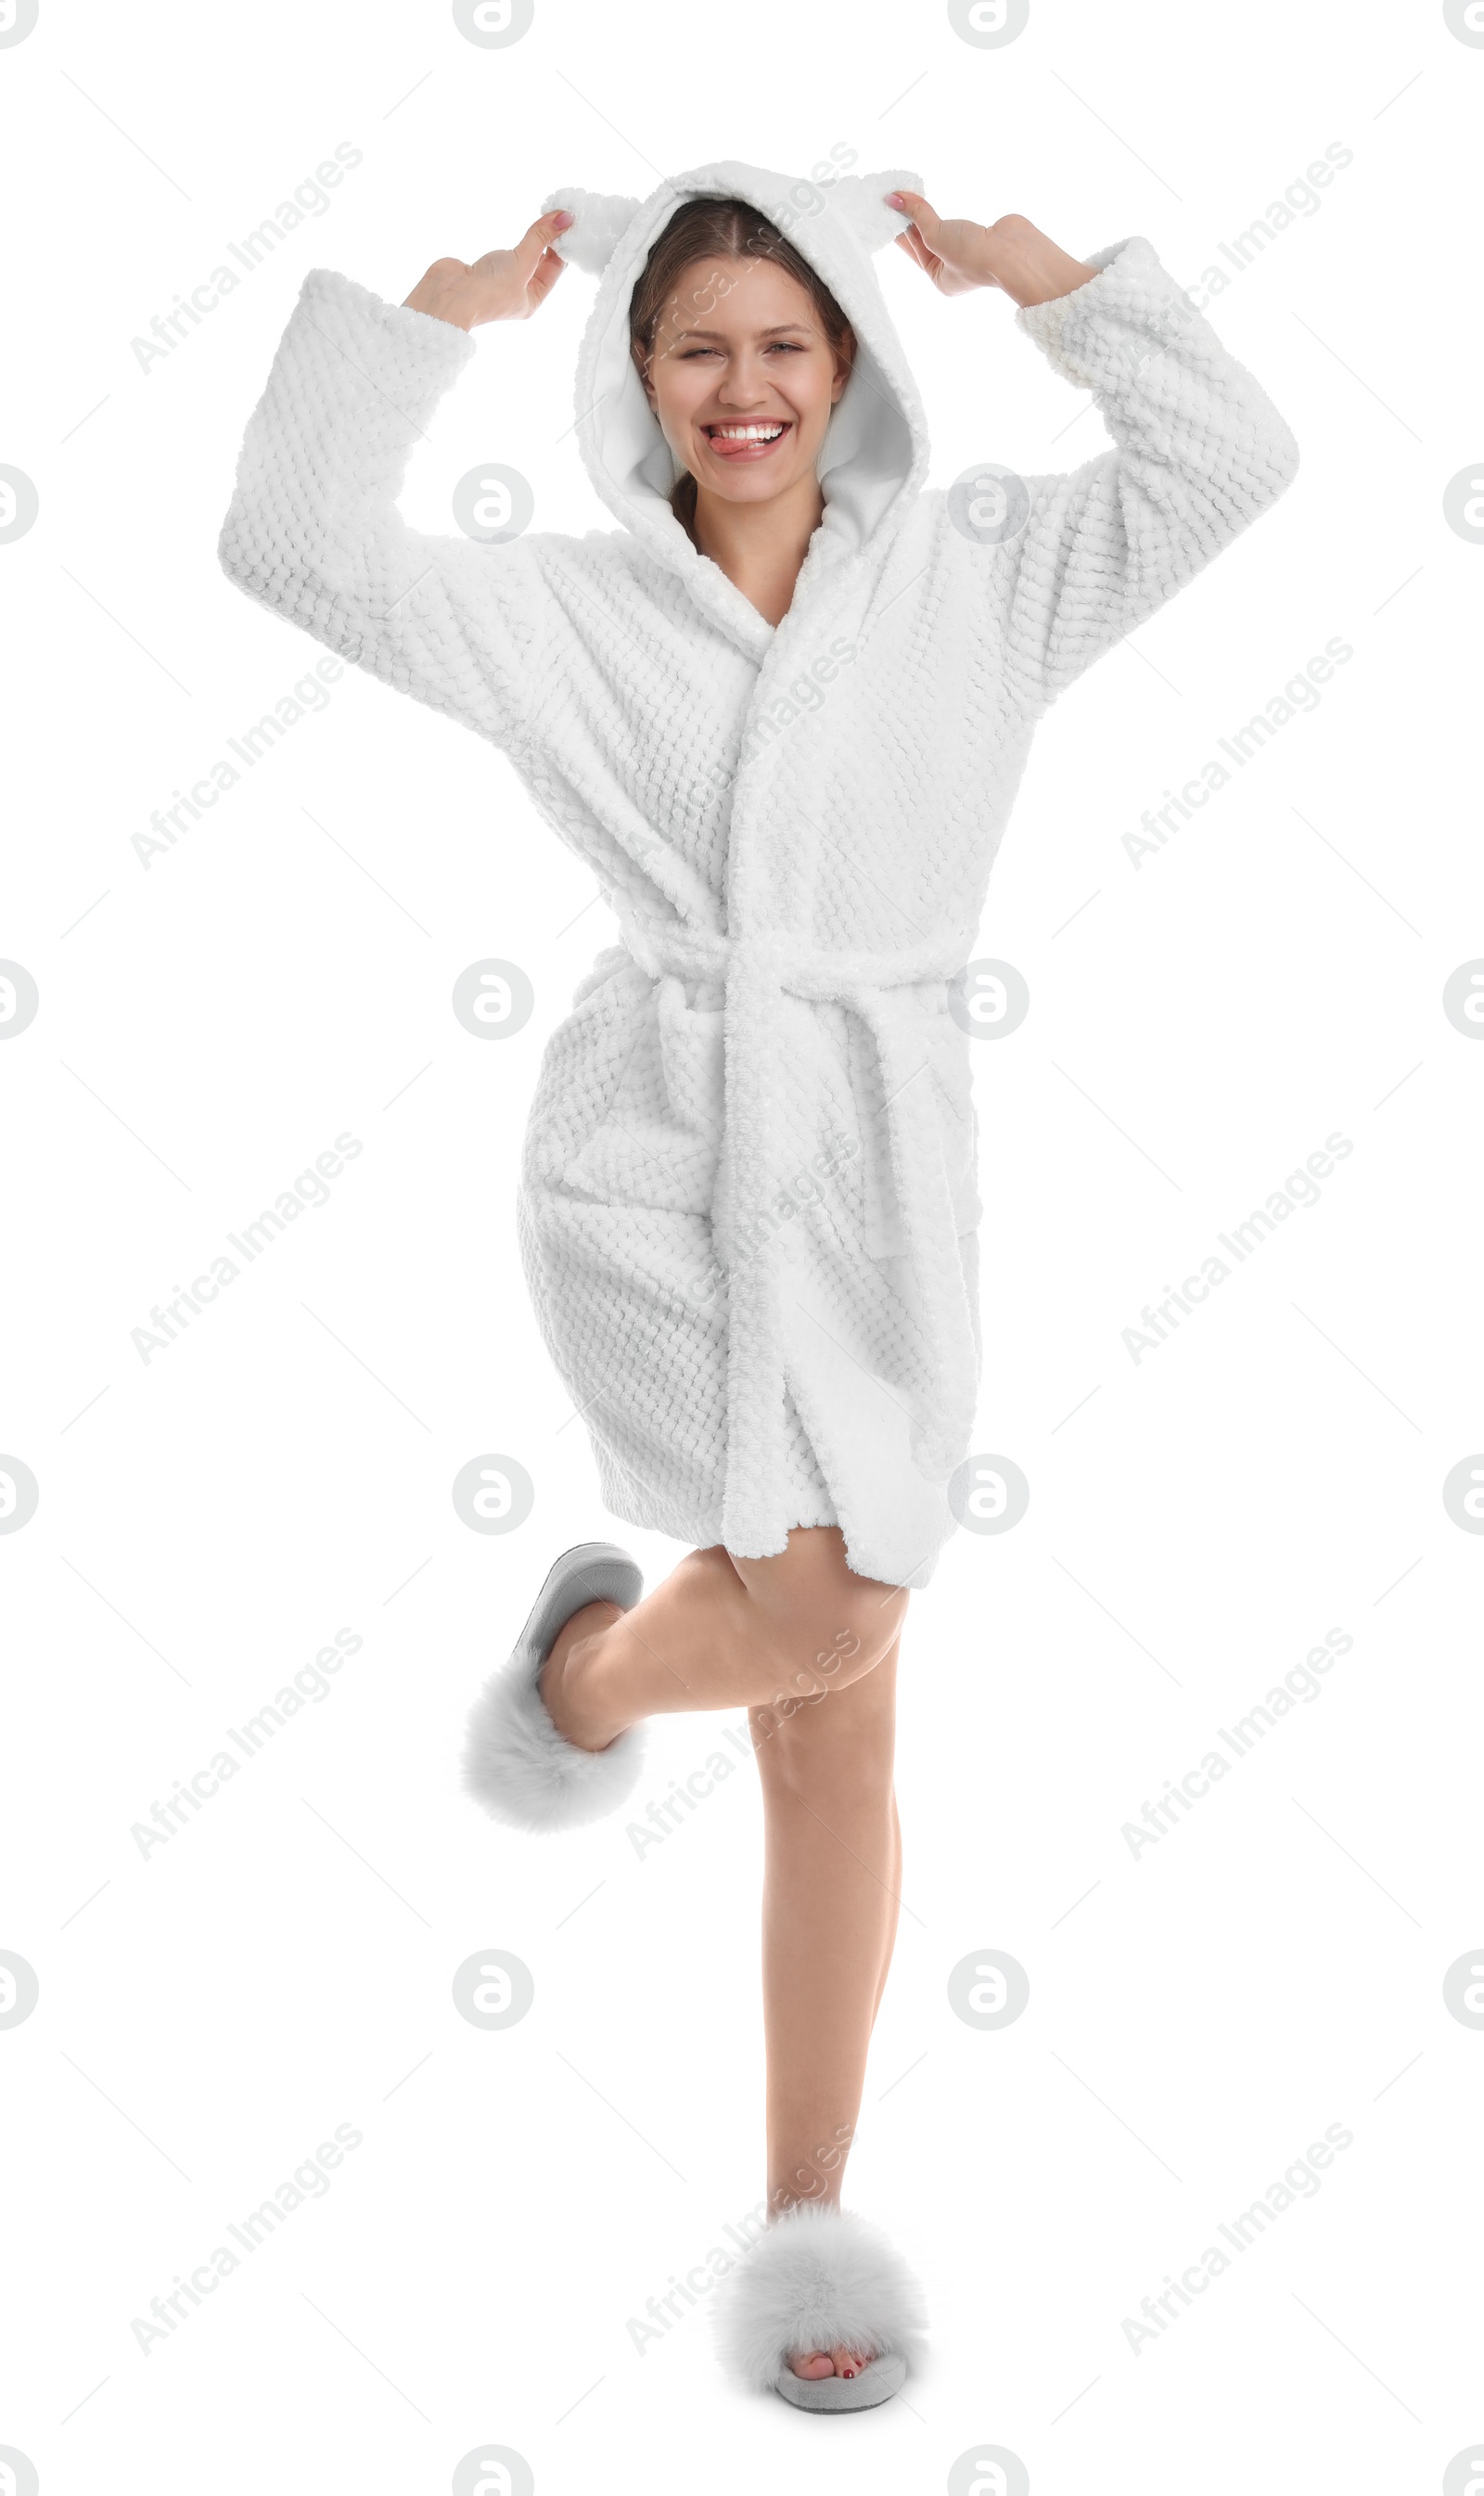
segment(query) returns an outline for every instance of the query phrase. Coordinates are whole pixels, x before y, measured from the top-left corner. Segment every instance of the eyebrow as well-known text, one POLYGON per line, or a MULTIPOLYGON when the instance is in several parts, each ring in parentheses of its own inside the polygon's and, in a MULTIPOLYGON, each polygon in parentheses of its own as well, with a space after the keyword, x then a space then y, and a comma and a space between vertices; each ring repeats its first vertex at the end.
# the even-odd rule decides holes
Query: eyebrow
MULTIPOLYGON (((755 334, 765 337, 795 332, 808 332, 811 325, 806 320, 801 322, 774 325, 755 334)), ((705 328, 688 326, 671 333, 676 336, 717 338, 725 337, 726 333, 705 328)))

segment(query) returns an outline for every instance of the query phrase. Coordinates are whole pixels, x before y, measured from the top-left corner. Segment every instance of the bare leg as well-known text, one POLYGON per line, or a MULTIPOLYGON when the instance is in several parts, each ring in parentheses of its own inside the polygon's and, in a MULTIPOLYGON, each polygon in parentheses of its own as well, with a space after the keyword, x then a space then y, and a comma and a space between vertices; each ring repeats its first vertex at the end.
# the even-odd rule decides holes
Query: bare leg
MULTIPOLYGON (((856 1576, 848 1567, 838 1527, 793 1528, 786 1552, 764 1560, 734 1558, 720 1545, 694 1552, 630 1612, 604 1602, 584 1607, 562 1630, 541 1672, 541 1697, 560 1732, 582 1748, 601 1750, 644 1715, 747 1706, 762 1785, 767 1844, 763 1913, 763 1981, 768 2070, 768 2200, 776 2213, 806 2200, 835 2204, 858 2114, 869 2040, 889 1966, 897 1922, 902 1856, 892 1776, 898 1640, 910 1599, 906 1589, 856 1576)), ((791 2362, 802 2377, 853 2373, 875 2352, 838 2349, 802 2355, 791 2362)))
POLYGON ((910 1598, 907 1590, 854 1575, 846 1564, 841 1531, 833 1526, 793 1528, 785 1553, 762 1559, 733 1559, 720 1544, 693 1552, 656 1588, 627 1613, 608 1603, 586 1605, 564 1626, 541 1670, 541 1694, 560 1732, 582 1748, 601 1749, 645 1715, 747 1706, 785 1710, 823 1692, 843 1690, 880 1664, 899 1635, 910 1598))
MULTIPOLYGON (((855 1683, 770 1724, 768 1710, 751 1716, 764 1800, 763 1985, 767 2057, 768 2200, 775 2212, 801 2200, 838 2204, 849 2148, 857 2125, 869 2041, 891 1957, 899 1916, 900 1840, 893 1788, 896 1643, 877 1667, 855 1683)), ((852 2373, 875 2352, 834 2348, 795 2357, 792 2371, 805 2378, 852 2373)))

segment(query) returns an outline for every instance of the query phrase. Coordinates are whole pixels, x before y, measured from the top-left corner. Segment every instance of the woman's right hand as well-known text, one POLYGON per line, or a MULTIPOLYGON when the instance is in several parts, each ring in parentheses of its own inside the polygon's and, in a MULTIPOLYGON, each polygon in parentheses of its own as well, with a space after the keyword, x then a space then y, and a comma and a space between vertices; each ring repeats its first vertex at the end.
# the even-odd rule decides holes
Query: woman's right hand
POLYGON ((513 250, 492 250, 471 265, 449 258, 435 262, 406 299, 404 308, 416 309, 468 330, 490 321, 529 318, 543 302, 566 265, 553 246, 555 236, 572 222, 572 211, 554 210, 536 221, 513 250))

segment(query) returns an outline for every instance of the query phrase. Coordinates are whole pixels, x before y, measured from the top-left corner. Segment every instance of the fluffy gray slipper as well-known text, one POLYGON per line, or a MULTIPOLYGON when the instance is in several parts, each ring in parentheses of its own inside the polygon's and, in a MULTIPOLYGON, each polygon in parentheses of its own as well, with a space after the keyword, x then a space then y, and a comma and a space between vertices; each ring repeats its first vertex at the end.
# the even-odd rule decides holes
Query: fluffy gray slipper
POLYGON ((616 1544, 589 1542, 568 1549, 552 1566, 511 1656, 485 1687, 471 1714, 463 1759, 463 1786, 497 1821, 531 1831, 554 1831, 584 1825, 606 1815, 627 1797, 638 1778, 645 1747, 641 1728, 631 1728, 601 1752, 584 1751, 558 1733, 537 1687, 540 1670, 562 1627, 583 1606, 602 1599, 631 1609, 643 1592, 643 1575, 633 1557, 616 1544))
POLYGON ((808 2203, 795 2205, 772 2224, 741 2265, 719 2280, 712 2301, 713 2322, 724 2359, 740 2382, 753 2390, 775 2390, 796 2407, 819 2411, 855 2410, 881 2404, 899 2389, 922 2346, 927 2322, 921 2287, 883 2233, 855 2212, 808 2203), (788 2364, 790 2356, 840 2345, 871 2348, 877 2356, 852 2377, 799 2378, 788 2364))

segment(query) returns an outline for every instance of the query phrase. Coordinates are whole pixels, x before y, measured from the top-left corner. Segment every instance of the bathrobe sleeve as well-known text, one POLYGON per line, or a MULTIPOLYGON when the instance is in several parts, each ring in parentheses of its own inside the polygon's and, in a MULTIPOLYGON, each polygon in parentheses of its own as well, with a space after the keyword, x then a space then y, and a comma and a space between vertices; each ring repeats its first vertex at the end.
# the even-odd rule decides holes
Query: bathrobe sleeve
POLYGON ((218 551, 224 569, 242 590, 348 660, 505 746, 520 742, 542 603, 529 541, 487 545, 457 535, 423 536, 407 525, 395 508, 410 455, 443 395, 477 354, 474 336, 453 325, 386 301, 341 273, 309 270, 244 438, 218 551))
POLYGON ((1107 649, 1153 614, 1282 493, 1296 474, 1299 448, 1289 427, 1254 378, 1224 349, 1205 316, 1192 308, 1145 237, 1135 236, 1087 257, 1098 273, 1069 295, 1015 312, 1016 323, 1068 381, 1091 391, 1116 445, 1070 473, 1028 477, 1029 514, 1023 530, 1007 544, 1008 565, 998 583, 1007 653, 1034 706, 1049 704, 1107 649))

